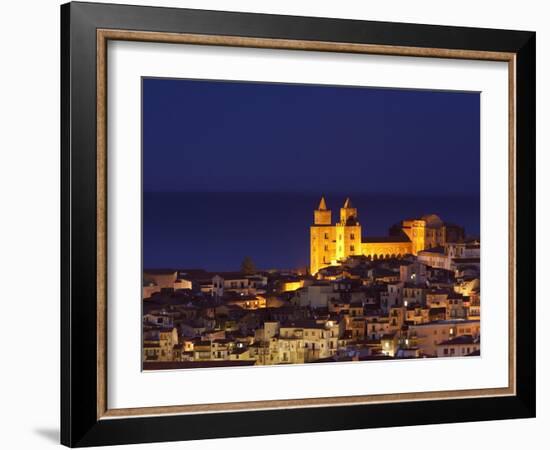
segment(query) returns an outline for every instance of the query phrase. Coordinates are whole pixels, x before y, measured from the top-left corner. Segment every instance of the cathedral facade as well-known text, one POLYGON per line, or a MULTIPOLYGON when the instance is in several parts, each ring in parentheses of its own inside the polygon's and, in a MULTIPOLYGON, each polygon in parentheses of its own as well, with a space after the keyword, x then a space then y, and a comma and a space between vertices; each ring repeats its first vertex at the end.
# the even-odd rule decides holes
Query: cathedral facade
POLYGON ((313 276, 322 268, 337 264, 351 256, 364 256, 374 259, 402 257, 408 254, 416 255, 419 251, 443 245, 448 242, 461 242, 464 238, 464 230, 458 226, 444 223, 438 216, 433 214, 416 219, 405 220, 391 227, 389 235, 382 237, 363 237, 361 225, 358 220, 357 209, 353 207, 351 201, 348 197, 340 211, 339 221, 332 223, 332 211, 328 208, 324 196, 314 212, 314 223, 310 228, 310 272, 313 276))

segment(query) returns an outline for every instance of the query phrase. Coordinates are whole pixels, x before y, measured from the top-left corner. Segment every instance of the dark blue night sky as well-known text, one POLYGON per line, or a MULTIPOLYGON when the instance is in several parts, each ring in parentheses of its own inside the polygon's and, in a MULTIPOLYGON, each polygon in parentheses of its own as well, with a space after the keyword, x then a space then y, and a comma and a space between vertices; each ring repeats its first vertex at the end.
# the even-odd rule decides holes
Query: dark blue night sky
POLYGON ((249 255, 262 267, 293 267, 307 263, 307 233, 316 199, 322 194, 333 197, 333 217, 337 216, 341 196, 353 195, 359 205, 359 217, 368 234, 386 234, 391 220, 399 220, 407 214, 439 213, 442 218, 463 224, 471 234, 479 233, 480 127, 479 93, 429 91, 333 86, 300 85, 145 78, 143 84, 144 267, 202 267, 212 270, 236 269, 244 256, 249 255), (385 195, 395 199, 400 210, 376 207, 385 195), (283 233, 271 226, 275 216, 288 224, 283 233), (304 204, 304 217, 289 217, 290 211, 301 211, 304 204), (246 219, 248 232, 238 233, 240 223, 246 219), (293 248, 288 252, 279 251, 291 239, 293 248), (271 244, 260 253, 258 246, 267 241, 271 244), (270 204, 279 210, 266 212, 270 204))

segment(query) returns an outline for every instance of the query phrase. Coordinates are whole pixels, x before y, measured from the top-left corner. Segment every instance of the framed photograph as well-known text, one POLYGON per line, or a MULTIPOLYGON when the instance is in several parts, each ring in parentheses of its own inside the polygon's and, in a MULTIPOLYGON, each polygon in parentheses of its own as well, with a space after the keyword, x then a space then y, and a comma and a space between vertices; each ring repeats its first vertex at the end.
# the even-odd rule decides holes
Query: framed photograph
POLYGON ((61 6, 62 110, 62 345, 62 443, 72 447, 535 417, 535 32, 83 3, 71 3, 61 6))

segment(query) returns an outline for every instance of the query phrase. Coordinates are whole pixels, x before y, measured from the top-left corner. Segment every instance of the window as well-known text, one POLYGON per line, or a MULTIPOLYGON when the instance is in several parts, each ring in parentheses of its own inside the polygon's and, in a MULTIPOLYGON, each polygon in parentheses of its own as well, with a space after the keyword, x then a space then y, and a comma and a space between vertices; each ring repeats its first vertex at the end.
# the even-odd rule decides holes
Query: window
POLYGON ((443 355, 448 355, 448 353, 449 353, 447 348, 445 348, 443 352, 445 354, 443 355))
POLYGON ((324 239, 329 239, 328 233, 324 233, 324 239))
POLYGON ((328 251, 328 245, 325 245, 324 248, 325 251, 328 251))
POLYGON ((351 245, 350 247, 350 251, 353 252, 355 251, 355 249, 354 245, 351 245))
POLYGON ((350 239, 353 240, 355 240, 355 236, 354 233, 351 233, 350 235, 350 239))

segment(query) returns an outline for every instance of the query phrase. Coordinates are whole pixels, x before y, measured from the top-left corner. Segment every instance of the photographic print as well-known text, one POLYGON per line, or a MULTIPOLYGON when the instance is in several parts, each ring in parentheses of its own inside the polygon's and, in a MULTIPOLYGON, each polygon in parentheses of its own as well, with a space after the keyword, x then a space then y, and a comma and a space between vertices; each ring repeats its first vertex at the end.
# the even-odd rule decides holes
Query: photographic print
POLYGON ((142 78, 142 237, 143 241, 142 350, 143 370, 185 369, 461 357, 480 356, 480 92, 445 91, 213 80, 142 78))
POLYGON ((122 5, 76 3, 61 6, 61 341, 61 442, 68 446, 112 445, 527 418, 536 416, 535 245, 536 33, 524 31, 122 5), (481 310, 482 271, 484 304, 481 310))

